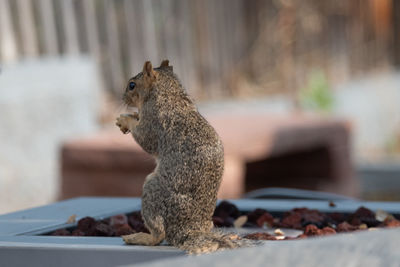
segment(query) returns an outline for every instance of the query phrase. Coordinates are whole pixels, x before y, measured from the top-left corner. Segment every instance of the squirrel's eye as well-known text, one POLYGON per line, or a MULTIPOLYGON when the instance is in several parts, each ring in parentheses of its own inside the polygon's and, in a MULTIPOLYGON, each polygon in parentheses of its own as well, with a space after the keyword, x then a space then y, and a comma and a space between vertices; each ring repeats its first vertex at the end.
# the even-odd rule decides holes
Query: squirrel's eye
POLYGON ((132 90, 134 89, 136 84, 134 82, 130 82, 129 85, 129 89, 132 90))

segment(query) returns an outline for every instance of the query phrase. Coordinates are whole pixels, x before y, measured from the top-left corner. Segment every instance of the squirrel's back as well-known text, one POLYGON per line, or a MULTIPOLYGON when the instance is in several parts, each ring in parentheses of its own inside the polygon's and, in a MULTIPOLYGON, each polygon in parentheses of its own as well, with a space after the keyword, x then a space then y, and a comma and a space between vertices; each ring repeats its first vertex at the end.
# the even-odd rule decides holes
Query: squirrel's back
MULTIPOLYGON (((205 165, 214 165, 210 169, 220 177, 222 174, 224 153, 222 143, 218 135, 214 129, 198 111, 195 105, 185 91, 179 80, 173 72, 169 69, 158 69, 159 76, 154 86, 152 98, 145 102, 142 107, 143 119, 154 121, 154 127, 157 127, 157 137, 158 147, 156 155, 159 161, 164 167, 173 168, 181 168, 185 166, 192 168, 200 167, 199 171, 208 171, 205 165)), ((192 176, 193 172, 188 172, 187 175, 192 176)))
MULTIPOLYGON (((157 168, 147 177, 143 187, 142 204, 142 214, 146 225, 149 229, 152 237, 150 244, 159 242, 163 237, 172 245, 193 253, 211 252, 217 249, 239 247, 242 243, 226 235, 212 231, 213 226, 212 217, 217 201, 217 194, 222 177, 224 165, 224 154, 222 142, 214 129, 198 111, 194 103, 189 97, 167 61, 163 61, 159 68, 153 69, 150 62, 146 62, 142 72, 130 80, 124 98, 127 105, 131 104, 138 107, 138 121, 134 127, 128 127, 135 139, 144 150, 156 157, 157 161, 157 168)), ((141 243, 138 236, 134 236, 129 240, 134 243, 141 243)))

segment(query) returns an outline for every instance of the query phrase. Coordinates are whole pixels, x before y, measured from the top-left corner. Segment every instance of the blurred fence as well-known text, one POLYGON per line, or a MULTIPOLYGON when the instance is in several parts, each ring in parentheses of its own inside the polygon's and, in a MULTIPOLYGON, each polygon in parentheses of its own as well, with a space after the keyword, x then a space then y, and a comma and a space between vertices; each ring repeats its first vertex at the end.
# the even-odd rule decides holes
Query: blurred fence
POLYGON ((154 66, 168 57, 191 94, 198 98, 209 98, 225 96, 254 95, 278 92, 296 95, 296 91, 304 85, 309 74, 315 68, 322 69, 331 82, 346 80, 351 76, 379 68, 385 68, 400 64, 399 47, 400 30, 399 25, 399 0, 334 0, 330 1, 308 0, 301 1, 291 0, 218 0, 64 0, 0 0, 0 62, 10 62, 30 57, 89 54, 93 56, 99 64, 105 88, 115 94, 120 94, 127 78, 140 71, 144 60, 152 59, 154 66))

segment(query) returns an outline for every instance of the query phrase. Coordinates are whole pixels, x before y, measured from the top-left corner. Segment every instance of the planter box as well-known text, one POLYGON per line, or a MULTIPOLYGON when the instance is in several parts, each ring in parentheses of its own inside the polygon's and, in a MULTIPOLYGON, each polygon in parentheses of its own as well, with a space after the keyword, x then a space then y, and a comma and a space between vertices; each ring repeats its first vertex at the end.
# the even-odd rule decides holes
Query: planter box
MULTIPOLYGON (((225 110, 219 114, 207 114, 207 118, 215 128, 224 143, 225 157, 225 169, 218 198, 241 198, 245 192, 267 187, 288 187, 333 192, 350 196, 358 196, 358 184, 354 177, 350 154, 350 127, 347 121, 314 117, 303 115, 280 115, 265 113, 249 108, 245 114, 225 110)), ((60 198, 65 199, 82 196, 141 196, 141 189, 146 176, 154 170, 155 161, 135 143, 131 135, 122 135, 116 128, 110 131, 101 132, 92 136, 70 140, 63 144, 60 157, 61 163, 61 179, 60 198)))
MULTIPOLYGON (((0 217, 0 265, 15 266, 100 266, 113 266, 131 263, 135 264, 169 258, 183 256, 183 252, 172 247, 166 246, 149 247, 125 245, 120 237, 67 237, 41 235, 60 228, 75 226, 66 222, 73 213, 77 216, 77 220, 86 216, 90 216, 99 219, 123 213, 128 213, 140 209, 140 198, 88 198, 79 198, 68 200, 45 206, 2 215, 0 217)), ((250 211, 256 208, 263 208, 274 213, 281 213, 296 207, 306 207, 326 212, 338 212, 351 213, 359 207, 364 206, 372 210, 382 209, 390 213, 400 214, 400 205, 396 202, 362 202, 354 200, 335 200, 336 207, 329 206, 329 201, 321 200, 281 200, 277 199, 259 200, 244 199, 230 201, 242 211, 250 211)), ((288 241, 292 243, 301 241, 288 241)))
POLYGON ((152 260, 183 255, 182 251, 169 247, 150 247, 126 246, 120 237, 68 237, 46 236, 40 235, 48 232, 73 225, 67 223, 69 216, 75 214, 78 219, 86 216, 90 216, 99 219, 131 211, 140 209, 140 199, 136 198, 76 198, 41 207, 21 211, 0 216, 0 264, 5 263, 9 266, 106 266, 112 266, 135 262, 139 263, 152 260))
POLYGON ((360 181, 361 187, 361 194, 364 199, 375 200, 383 200, 400 201, 400 163, 384 163, 366 164, 358 166, 357 171, 357 175, 360 181))

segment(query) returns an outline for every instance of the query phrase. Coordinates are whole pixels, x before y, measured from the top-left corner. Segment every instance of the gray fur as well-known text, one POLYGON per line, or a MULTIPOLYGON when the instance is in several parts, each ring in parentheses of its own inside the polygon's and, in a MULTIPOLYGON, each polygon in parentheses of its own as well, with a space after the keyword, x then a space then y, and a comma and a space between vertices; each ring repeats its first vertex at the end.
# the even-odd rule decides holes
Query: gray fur
POLYGON ((142 214, 146 225, 151 233, 150 242, 140 242, 133 236, 131 242, 128 237, 124 240, 129 243, 140 244, 157 244, 165 238, 168 243, 192 253, 210 252, 219 249, 239 246, 228 237, 216 232, 212 231, 212 217, 216 203, 224 165, 224 155, 222 142, 214 129, 201 115, 168 64, 164 62, 159 68, 153 69, 150 63, 146 62, 143 71, 130 80, 124 96, 124 101, 130 106, 135 106, 139 108, 138 114, 130 115, 123 115, 117 120, 117 124, 124 133, 131 132, 137 143, 147 152, 156 158, 157 165, 153 173, 147 177, 143 187, 142 204, 142 214), (129 84, 132 80, 136 85, 133 91, 129 89, 129 84), (139 115, 136 122, 131 118, 139 115))

